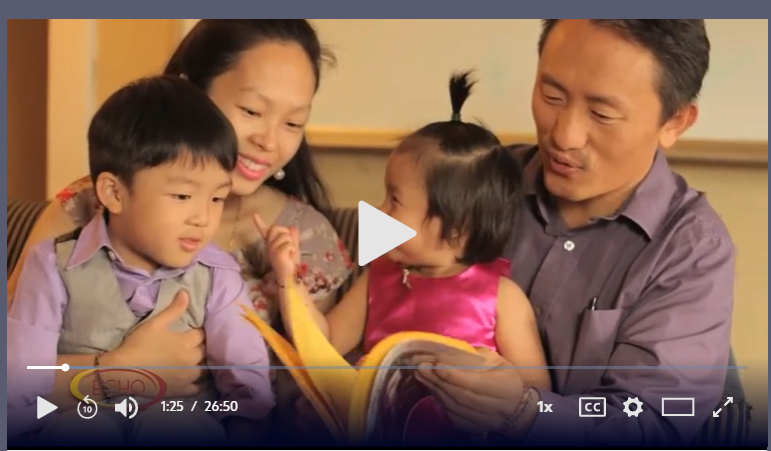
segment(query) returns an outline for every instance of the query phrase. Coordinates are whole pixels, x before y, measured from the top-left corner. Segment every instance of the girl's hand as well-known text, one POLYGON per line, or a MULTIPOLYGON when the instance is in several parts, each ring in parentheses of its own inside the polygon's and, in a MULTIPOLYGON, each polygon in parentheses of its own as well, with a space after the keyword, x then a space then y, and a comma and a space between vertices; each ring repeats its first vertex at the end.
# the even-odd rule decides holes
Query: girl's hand
POLYGON ((294 278, 298 266, 300 262, 299 229, 292 227, 276 226, 278 225, 267 226, 259 215, 254 215, 253 218, 255 225, 265 241, 266 249, 268 253, 269 260, 279 282, 289 279, 294 278))

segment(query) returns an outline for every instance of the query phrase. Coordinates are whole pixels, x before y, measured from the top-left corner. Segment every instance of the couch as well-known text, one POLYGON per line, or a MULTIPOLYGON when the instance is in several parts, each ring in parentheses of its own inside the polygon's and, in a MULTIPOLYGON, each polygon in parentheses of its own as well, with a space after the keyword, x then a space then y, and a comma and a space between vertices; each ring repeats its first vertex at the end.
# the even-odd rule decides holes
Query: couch
MULTIPOLYGON (((731 448, 740 447, 746 444, 749 436, 751 405, 745 400, 737 369, 728 370, 725 392, 725 397, 731 396, 735 399, 733 403, 723 406, 724 398, 718 407, 723 408, 718 418, 711 417, 704 425, 693 446, 698 447, 726 447, 731 448)), ((10 275, 18 259, 25 241, 35 221, 47 204, 47 202, 32 202, 7 199, 7 275, 10 275)), ((358 215, 355 208, 334 209, 330 220, 350 252, 353 262, 357 261, 358 241, 358 215)), ((354 273, 338 291, 338 297, 346 292, 361 270, 358 265, 354 265, 354 273)), ((728 366, 736 366, 732 353, 729 359, 728 366)))

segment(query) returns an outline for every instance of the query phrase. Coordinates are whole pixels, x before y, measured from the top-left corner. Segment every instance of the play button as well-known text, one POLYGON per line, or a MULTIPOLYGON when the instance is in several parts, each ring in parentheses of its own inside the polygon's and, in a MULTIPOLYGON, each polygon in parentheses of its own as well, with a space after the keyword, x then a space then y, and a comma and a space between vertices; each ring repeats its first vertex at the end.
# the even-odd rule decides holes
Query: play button
POLYGON ((365 202, 360 201, 358 211, 358 265, 363 266, 412 238, 416 235, 416 231, 385 214, 365 202))
POLYGON ((39 396, 37 398, 37 420, 49 414, 58 408, 57 406, 50 402, 39 396))

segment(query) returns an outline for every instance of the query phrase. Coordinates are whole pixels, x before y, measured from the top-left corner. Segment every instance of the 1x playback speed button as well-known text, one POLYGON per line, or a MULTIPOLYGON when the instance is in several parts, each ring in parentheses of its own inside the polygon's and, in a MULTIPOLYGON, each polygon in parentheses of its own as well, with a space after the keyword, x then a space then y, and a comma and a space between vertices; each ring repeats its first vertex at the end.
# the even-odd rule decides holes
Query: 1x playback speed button
POLYGON ((87 395, 82 401, 78 403, 77 410, 78 415, 82 418, 87 419, 91 419, 96 415, 98 410, 98 406, 97 402, 92 399, 87 395))

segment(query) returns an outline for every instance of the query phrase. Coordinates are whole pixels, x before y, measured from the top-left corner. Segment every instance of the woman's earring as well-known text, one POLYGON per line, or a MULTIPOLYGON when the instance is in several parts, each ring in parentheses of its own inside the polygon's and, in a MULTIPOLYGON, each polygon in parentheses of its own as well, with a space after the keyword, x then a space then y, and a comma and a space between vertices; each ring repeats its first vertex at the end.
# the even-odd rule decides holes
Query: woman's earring
POLYGON ((276 180, 280 180, 284 179, 285 175, 286 175, 283 169, 279 169, 273 176, 276 180))

